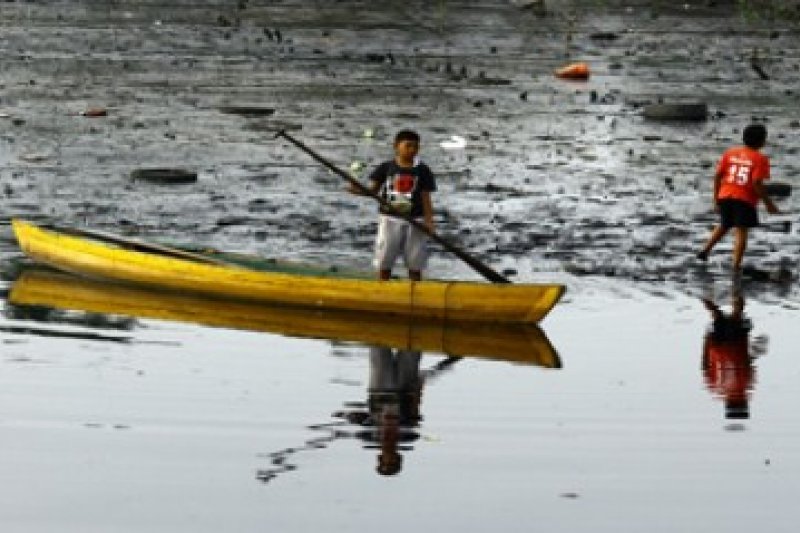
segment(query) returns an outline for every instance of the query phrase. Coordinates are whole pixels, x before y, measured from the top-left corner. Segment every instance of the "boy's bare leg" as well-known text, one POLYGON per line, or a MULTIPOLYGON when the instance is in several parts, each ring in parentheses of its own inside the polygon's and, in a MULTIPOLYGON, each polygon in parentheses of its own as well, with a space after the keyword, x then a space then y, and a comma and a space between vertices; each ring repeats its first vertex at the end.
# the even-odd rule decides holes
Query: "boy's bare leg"
POLYGON ((379 280, 385 281, 391 279, 391 270, 381 269, 378 276, 379 280))
POLYGON ((742 227, 737 227, 735 230, 735 241, 733 251, 733 267, 735 271, 740 270, 745 250, 746 250, 748 237, 748 228, 742 227))
POLYGON ((715 227, 706 244, 698 256, 703 257, 707 257, 709 253, 718 242, 723 238, 729 229, 722 226, 723 225, 719 225, 715 227))
POLYGON ((422 278, 420 270, 411 270, 410 268, 409 272, 409 276, 410 280, 415 281, 421 281, 422 278))

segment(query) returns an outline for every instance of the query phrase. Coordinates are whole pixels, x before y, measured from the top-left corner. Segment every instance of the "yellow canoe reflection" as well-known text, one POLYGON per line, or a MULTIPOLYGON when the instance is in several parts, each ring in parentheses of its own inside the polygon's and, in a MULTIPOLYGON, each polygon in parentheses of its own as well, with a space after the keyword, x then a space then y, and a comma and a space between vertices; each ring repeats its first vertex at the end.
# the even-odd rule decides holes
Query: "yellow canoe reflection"
POLYGON ((192 294, 159 291, 142 287, 113 284, 77 277, 64 273, 36 268, 25 270, 12 286, 8 300, 15 305, 30 305, 194 323, 210 326, 275 333, 288 336, 317 338, 373 344, 460 356, 474 356, 542 366, 550 368, 561 368, 561 361, 543 331, 535 324, 507 324, 471 322, 443 322, 430 319, 270 305, 243 301, 210 298, 192 294))

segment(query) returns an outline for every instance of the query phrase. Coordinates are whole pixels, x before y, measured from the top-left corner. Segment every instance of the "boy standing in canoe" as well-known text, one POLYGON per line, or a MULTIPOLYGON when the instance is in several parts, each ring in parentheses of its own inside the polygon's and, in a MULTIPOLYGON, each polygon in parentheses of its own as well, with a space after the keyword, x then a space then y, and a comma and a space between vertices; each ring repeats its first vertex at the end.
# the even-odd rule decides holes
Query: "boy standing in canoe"
POLYGON ((714 209, 720 213, 720 224, 714 228, 705 246, 697 255, 698 259, 706 261, 711 250, 723 238, 730 228, 735 228, 735 241, 733 251, 733 268, 735 273, 740 272, 742 260, 747 244, 749 229, 758 226, 757 206, 759 201, 763 201, 767 210, 771 215, 780 212, 764 189, 762 182, 770 178, 770 169, 769 158, 760 152, 766 142, 767 130, 763 125, 755 124, 745 127, 743 134, 744 146, 733 147, 725 151, 717 166, 714 179, 714 209))
MULTIPOLYGON (((402 255, 411 280, 420 281, 428 259, 428 236, 402 218, 399 214, 419 220, 432 232, 434 231, 433 210, 431 195, 436 189, 436 182, 433 173, 427 165, 417 161, 420 145, 420 137, 418 133, 408 130, 402 130, 395 135, 394 146, 395 157, 378 165, 369 176, 370 185, 368 189, 382 198, 392 209, 381 207, 375 250, 375 265, 378 271, 379 280, 390 280, 392 269, 398 257, 402 255)), ((356 195, 360 193, 352 185, 349 190, 356 195)))

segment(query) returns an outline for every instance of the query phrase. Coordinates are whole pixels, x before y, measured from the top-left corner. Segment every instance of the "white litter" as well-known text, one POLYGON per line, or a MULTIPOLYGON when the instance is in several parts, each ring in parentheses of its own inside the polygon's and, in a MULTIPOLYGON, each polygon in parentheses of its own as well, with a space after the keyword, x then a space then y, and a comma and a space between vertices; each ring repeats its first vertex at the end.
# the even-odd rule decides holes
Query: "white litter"
POLYGON ((460 136, 454 135, 448 140, 440 142, 440 146, 444 149, 450 150, 455 149, 463 149, 466 147, 467 143, 466 139, 460 136))

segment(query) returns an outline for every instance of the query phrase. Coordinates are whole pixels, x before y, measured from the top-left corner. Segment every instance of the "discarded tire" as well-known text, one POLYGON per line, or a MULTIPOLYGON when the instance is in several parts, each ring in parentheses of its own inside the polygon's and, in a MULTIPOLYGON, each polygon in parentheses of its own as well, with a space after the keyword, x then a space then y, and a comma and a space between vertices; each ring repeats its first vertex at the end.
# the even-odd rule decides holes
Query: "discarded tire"
POLYGON ((643 115, 646 119, 657 120, 690 121, 702 121, 707 119, 708 115, 708 108, 706 104, 702 103, 687 103, 683 104, 656 104, 646 105, 643 110, 643 115))
POLYGON ((131 172, 131 178, 136 181, 144 181, 162 184, 182 184, 193 183, 197 181, 197 173, 181 169, 159 168, 150 168, 148 169, 138 169, 131 172))
POLYGON ((275 109, 273 108, 257 106, 226 106, 218 108, 221 113, 232 114, 249 117, 264 117, 274 115, 275 109))
POLYGON ((764 183, 764 187, 767 193, 772 197, 784 198, 790 196, 792 188, 790 184, 782 182, 775 182, 769 181, 764 183))

